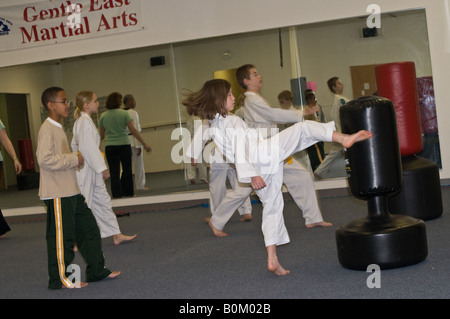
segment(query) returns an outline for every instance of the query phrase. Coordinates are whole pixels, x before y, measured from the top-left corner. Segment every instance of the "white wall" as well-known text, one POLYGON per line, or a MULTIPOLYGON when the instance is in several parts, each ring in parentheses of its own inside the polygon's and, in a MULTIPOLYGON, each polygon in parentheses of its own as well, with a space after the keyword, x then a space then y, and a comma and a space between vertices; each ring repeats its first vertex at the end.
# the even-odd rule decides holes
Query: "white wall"
MULTIPOLYGON (((142 1, 142 6, 145 17, 145 29, 137 32, 56 45, 16 51, 8 51, 0 53, 0 66, 9 66, 76 56, 157 45, 194 39, 258 30, 276 28, 282 26, 297 25, 367 15, 366 7, 369 3, 364 3, 358 0, 335 1, 329 0, 316 2, 292 0, 271 1, 252 0, 242 1, 232 0, 220 3, 208 0, 198 0, 186 2, 175 0, 142 1)), ((376 2, 383 12, 397 11, 424 7, 426 11, 432 72, 434 79, 443 168, 441 172, 441 178, 450 178, 450 148, 445 146, 450 145, 450 128, 445 126, 445 120, 450 114, 450 108, 446 105, 450 98, 450 93, 447 88, 447 79, 450 73, 449 15, 448 0, 427 1, 423 0, 400 0, 396 1, 380 0, 376 2)), ((35 2, 29 1, 3 0, 0 7, 4 6, 35 2)), ((53 74, 53 80, 58 78, 58 69, 51 67, 51 71, 45 71, 53 74)), ((0 90, 7 93, 2 82, 0 90)), ((6 75, 15 73, 7 68, 6 75)), ((277 73, 267 65, 269 72, 277 73)), ((4 70, 0 70, 3 79, 4 70)), ((69 82, 65 78, 64 86, 69 82)), ((276 82, 269 85, 277 86, 276 82)), ((34 117, 33 124, 37 124, 34 117)))

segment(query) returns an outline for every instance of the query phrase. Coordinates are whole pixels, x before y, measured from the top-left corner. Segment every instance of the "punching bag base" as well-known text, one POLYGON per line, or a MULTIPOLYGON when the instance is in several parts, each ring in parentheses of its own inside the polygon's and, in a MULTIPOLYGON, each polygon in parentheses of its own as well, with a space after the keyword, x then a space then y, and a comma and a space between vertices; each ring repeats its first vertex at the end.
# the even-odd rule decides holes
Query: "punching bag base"
POLYGON ((389 211, 393 214, 401 214, 425 220, 430 220, 441 216, 443 209, 439 171, 438 166, 433 162, 427 159, 417 156, 402 157, 403 185, 402 190, 398 193, 388 198, 388 203, 389 211))
POLYGON ((424 260, 428 253, 425 223, 421 220, 409 216, 388 214, 388 216, 377 218, 370 218, 368 217, 355 220, 343 226, 339 227, 336 231, 336 239, 339 263, 345 268, 356 270, 362 270, 366 271, 368 266, 372 264, 376 264, 382 269, 389 269, 402 267, 418 263, 424 260))

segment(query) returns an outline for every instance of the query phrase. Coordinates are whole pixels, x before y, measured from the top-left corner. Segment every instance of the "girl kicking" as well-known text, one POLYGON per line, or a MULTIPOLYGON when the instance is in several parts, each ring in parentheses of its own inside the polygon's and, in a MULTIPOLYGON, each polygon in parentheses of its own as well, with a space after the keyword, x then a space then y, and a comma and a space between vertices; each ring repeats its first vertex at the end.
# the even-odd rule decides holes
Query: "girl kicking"
MULTIPOLYGON (((300 122, 267 139, 262 138, 257 129, 249 129, 242 119, 229 113, 233 110, 235 99, 231 90, 231 85, 228 81, 220 79, 208 80, 199 91, 188 93, 183 101, 189 114, 194 114, 201 118, 210 120, 211 126, 208 132, 211 137, 228 161, 235 164, 238 180, 243 183, 250 183, 263 204, 262 221, 262 230, 268 257, 268 270, 277 275, 285 275, 291 272, 282 267, 278 260, 276 252, 276 246, 288 243, 290 240, 284 223, 283 212, 284 200, 281 192, 283 180, 283 162, 287 157, 320 141, 341 143, 347 149, 355 143, 372 137, 372 133, 367 131, 360 131, 351 135, 343 134, 335 131, 334 122, 322 123, 311 121, 300 122)), ((222 230, 232 213, 221 210, 219 205, 209 223, 214 234, 219 237, 227 236, 222 230)))

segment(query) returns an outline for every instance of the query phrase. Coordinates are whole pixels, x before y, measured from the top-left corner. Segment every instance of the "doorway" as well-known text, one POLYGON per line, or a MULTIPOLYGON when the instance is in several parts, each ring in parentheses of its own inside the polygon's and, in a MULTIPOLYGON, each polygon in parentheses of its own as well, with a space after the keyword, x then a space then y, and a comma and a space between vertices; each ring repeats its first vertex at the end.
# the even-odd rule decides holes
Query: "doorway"
MULTIPOLYGON (((30 139, 30 130, 28 114, 27 100, 27 94, 0 93, 0 118, 5 126, 5 130, 13 145, 17 155, 20 159, 18 141, 22 139, 30 139)), ((0 189, 6 189, 10 186, 17 185, 17 178, 14 171, 14 163, 2 145, 1 149, 4 161, 3 164, 2 172, 0 172, 0 189)))

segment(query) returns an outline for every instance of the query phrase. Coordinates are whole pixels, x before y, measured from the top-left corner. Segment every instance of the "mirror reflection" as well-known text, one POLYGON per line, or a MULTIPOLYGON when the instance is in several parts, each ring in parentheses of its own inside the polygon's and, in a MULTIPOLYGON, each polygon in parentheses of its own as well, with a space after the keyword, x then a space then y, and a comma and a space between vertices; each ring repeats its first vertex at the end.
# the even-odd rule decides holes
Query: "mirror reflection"
MULTIPOLYGON (((17 147, 20 140, 26 140, 35 151, 37 131, 46 114, 40 102, 40 95, 45 88, 55 85, 63 87, 72 101, 78 92, 85 90, 95 91, 100 102, 99 113, 93 120, 97 125, 101 113, 105 111, 105 99, 111 92, 118 92, 124 96, 131 93, 137 103, 133 109, 138 113, 142 136, 152 149, 149 153, 143 152, 143 164, 146 175, 145 187, 149 190, 136 191, 136 197, 190 191, 208 191, 208 167, 200 165, 195 167, 173 160, 172 153, 180 138, 173 130, 188 127, 190 119, 181 102, 180 90, 198 90, 205 81, 214 77, 232 79, 233 91, 237 102, 242 92, 232 75, 236 68, 247 63, 252 63, 263 76, 264 87, 260 92, 272 107, 303 109, 316 104, 322 109, 314 118, 326 122, 332 119, 334 98, 350 100, 361 96, 376 94, 377 90, 374 69, 376 65, 390 62, 413 61, 416 67, 424 144, 424 150, 420 155, 440 164, 438 131, 436 119, 425 10, 412 10, 381 15, 381 28, 367 30, 367 17, 361 17, 253 32, 165 45, 51 61, 20 66, 3 68, 2 72, 18 83, 15 91, 24 93, 11 95, 5 92, 0 94, 0 117, 7 128, 10 138, 17 147), (280 93, 290 90, 293 104, 285 106, 286 98, 279 98, 280 93), (14 116, 9 110, 17 105, 25 109, 21 116, 14 116), (337 79, 330 88, 326 81, 333 78, 337 79)), ((334 150, 332 144, 326 143, 296 154, 296 158, 308 169, 317 171, 316 181, 332 178, 345 178, 344 158, 341 150, 334 150), (325 168, 319 166, 328 158, 334 157, 325 168)), ((19 181, 10 168, 13 164, 5 159, 0 184, 3 190, 20 188, 19 181)), ((71 115, 63 124, 70 142, 72 135, 74 106, 72 102, 71 115)), ((29 172, 38 171, 37 167, 30 165, 29 172)))

